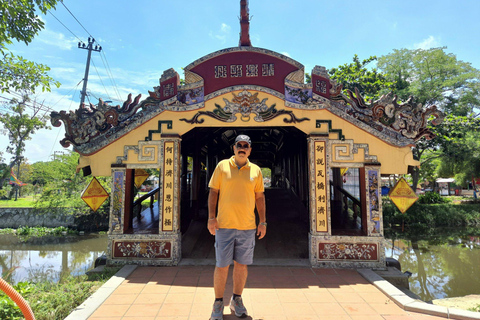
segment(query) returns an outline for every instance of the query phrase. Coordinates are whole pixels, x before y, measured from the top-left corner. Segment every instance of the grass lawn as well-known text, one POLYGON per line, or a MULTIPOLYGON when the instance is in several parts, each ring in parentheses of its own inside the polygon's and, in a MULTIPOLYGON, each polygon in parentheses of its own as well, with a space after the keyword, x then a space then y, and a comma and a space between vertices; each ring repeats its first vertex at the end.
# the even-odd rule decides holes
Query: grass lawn
POLYGON ((34 205, 34 200, 33 196, 29 196, 22 198, 18 198, 16 202, 14 199, 10 200, 0 200, 0 207, 8 208, 13 207, 33 207, 34 205))

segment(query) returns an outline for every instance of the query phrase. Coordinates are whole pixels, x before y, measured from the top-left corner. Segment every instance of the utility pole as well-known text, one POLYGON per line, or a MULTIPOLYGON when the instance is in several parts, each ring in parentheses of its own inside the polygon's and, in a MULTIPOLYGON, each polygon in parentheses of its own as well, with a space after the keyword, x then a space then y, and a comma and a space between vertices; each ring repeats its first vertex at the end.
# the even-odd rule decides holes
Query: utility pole
POLYGON ((93 46, 95 39, 90 37, 88 39, 88 45, 85 45, 85 43, 78 43, 78 48, 88 50, 88 54, 87 59, 85 73, 83 81, 83 88, 81 92, 81 100, 80 104, 83 104, 85 100, 87 84, 88 80, 89 70, 90 65, 91 53, 93 51, 99 52, 102 50, 101 46, 97 45, 93 46))

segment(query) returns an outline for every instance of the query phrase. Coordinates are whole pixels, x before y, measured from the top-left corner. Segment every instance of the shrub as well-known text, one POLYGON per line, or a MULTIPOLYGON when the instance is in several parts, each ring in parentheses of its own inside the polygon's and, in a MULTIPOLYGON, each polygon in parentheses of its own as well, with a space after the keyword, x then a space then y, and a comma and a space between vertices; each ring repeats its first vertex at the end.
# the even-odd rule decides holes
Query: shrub
MULTIPOLYGON (((9 296, 2 291, 0 291, 0 319, 7 320, 12 320, 23 319, 23 315, 19 307, 13 302, 9 296)), ((20 282, 12 287, 23 297, 27 296, 32 290, 32 286, 27 282, 20 282)))
MULTIPOLYGON (((42 281, 37 283, 21 282, 13 286, 17 292, 25 298, 29 304, 37 320, 60 320, 64 319, 78 306, 84 301, 121 268, 106 268, 104 273, 97 275, 91 282, 86 275, 76 277, 70 276, 57 283, 48 281, 42 281)), ((23 319, 23 315, 17 305, 6 295, 0 291, 0 319, 5 320, 16 320, 23 319)))
POLYGON ((480 211, 478 205, 445 203, 441 204, 429 204, 415 203, 403 215, 398 209, 388 198, 384 198, 383 206, 384 224, 385 227, 392 227, 404 224, 407 226, 421 225, 427 227, 452 227, 457 226, 480 225, 480 211))
POLYGON ((478 306, 469 309, 470 311, 479 312, 480 312, 480 305, 476 305, 478 306))
POLYGON ((439 194, 435 192, 427 192, 424 194, 419 196, 419 198, 417 201, 417 203, 426 204, 433 204, 446 203, 451 201, 447 198, 443 197, 439 194))

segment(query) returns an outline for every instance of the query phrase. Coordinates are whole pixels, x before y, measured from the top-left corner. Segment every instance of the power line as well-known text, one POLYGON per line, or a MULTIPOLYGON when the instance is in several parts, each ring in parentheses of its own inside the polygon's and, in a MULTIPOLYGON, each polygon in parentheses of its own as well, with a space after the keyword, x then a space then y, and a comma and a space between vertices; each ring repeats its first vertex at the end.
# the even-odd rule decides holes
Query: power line
MULTIPOLYGON (((79 48, 85 49, 89 49, 89 55, 92 51, 98 51, 103 53, 103 58, 101 54, 102 61, 106 70, 107 74, 112 85, 115 93, 117 95, 118 101, 123 101, 120 94, 116 83, 112 73, 106 56, 101 47, 97 50, 97 45, 94 50, 93 46, 94 38, 91 34, 69 9, 64 3, 65 2, 61 1, 62 4, 69 13, 77 22, 92 39, 93 41, 90 41, 90 37, 88 46, 77 36, 56 17, 50 12, 54 18, 58 21, 84 45, 82 47, 79 42, 79 48)), ((97 69, 92 59, 92 61, 107 96, 111 100, 115 100, 110 97, 110 95, 105 86, 102 79, 99 74, 97 69)), ((86 96, 86 83, 88 80, 88 67, 87 65, 86 77, 83 79, 84 83, 84 88, 82 91, 86 96)), ((82 102, 85 100, 82 98, 82 102)), ((86 63, 89 64, 89 62, 86 63)))
POLYGON ((48 12, 65 28, 66 29, 75 37, 82 43, 84 42, 77 36, 67 27, 49 10, 48 12))
POLYGON ((78 87, 83 80, 80 80, 75 87, 71 88, 69 92, 62 96, 57 102, 52 105, 52 107, 54 107, 62 100, 73 91, 75 92, 78 87))
POLYGON ((105 91, 109 99, 111 100, 111 98, 104 84, 102 79, 99 74, 95 64, 93 60, 92 59, 92 63, 100 80, 105 91))
POLYGON ((66 6, 62 0, 61 2, 62 4, 65 8, 72 16, 80 25, 87 33, 90 37, 94 38, 86 29, 75 16, 66 6))
MULTIPOLYGON (((31 102, 27 101, 19 101, 17 100, 18 103, 22 103, 23 104, 27 107, 35 111, 40 111, 49 112, 56 111, 42 103, 38 103, 32 104, 31 102)), ((3 97, 5 96, 0 96, 0 98, 10 101, 14 100, 12 99, 14 98, 3 97)), ((21 98, 23 98, 20 94, 11 92, 10 94, 15 95, 21 98)))
POLYGON ((107 75, 108 74, 116 93, 118 99, 119 98, 121 101, 121 97, 116 83, 112 73, 109 66, 105 53, 102 50, 101 55, 102 61, 107 71, 107 75), (102 57, 102 53, 104 58, 104 60, 102 57))

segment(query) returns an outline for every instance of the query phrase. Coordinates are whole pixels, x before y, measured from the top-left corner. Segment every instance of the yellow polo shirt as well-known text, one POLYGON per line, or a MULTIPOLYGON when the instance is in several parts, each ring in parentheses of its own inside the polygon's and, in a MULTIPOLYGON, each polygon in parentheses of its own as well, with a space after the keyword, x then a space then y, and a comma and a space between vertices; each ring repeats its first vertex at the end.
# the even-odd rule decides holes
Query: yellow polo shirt
POLYGON ((263 178, 260 167, 247 160, 247 163, 239 169, 235 163, 233 155, 230 159, 223 160, 219 162, 213 174, 208 187, 219 190, 218 211, 217 220, 219 228, 245 230, 256 229, 254 208, 255 210, 255 193, 260 192, 264 192, 263 178))

